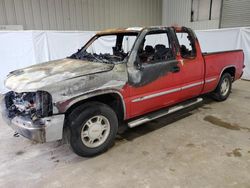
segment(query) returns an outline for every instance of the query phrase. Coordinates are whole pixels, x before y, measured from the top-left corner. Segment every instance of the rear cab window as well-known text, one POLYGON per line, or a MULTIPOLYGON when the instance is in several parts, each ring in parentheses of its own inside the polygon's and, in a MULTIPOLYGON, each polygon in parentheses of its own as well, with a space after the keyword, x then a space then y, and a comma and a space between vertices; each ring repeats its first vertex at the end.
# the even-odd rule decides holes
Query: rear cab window
POLYGON ((195 40, 190 33, 184 31, 182 32, 178 32, 176 33, 180 48, 180 52, 182 57, 185 58, 195 58, 196 56, 195 40))

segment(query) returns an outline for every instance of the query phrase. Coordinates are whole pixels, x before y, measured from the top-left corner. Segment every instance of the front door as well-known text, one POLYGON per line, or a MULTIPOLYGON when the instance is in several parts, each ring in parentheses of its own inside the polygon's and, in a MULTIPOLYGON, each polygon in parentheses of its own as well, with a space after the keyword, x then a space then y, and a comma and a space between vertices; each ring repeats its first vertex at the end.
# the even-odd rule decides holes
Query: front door
POLYGON ((131 117, 138 116, 155 110, 164 107, 168 106, 178 101, 179 97, 179 89, 174 82, 173 75, 179 71, 178 62, 175 57, 175 52, 169 32, 167 30, 158 30, 150 31, 144 34, 144 37, 140 39, 140 44, 137 44, 137 50, 135 64, 136 69, 129 72, 130 101, 130 113, 131 117))

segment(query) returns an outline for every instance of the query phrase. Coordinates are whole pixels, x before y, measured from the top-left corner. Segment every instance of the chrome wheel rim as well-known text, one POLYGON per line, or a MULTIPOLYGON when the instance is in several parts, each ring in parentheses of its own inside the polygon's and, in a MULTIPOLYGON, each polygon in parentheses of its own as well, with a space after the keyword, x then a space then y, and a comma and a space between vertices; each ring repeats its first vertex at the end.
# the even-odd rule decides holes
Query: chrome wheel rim
POLYGON ((226 78, 222 81, 221 88, 220 87, 221 94, 222 96, 226 96, 229 91, 230 86, 230 82, 228 78, 226 78))
POLYGON ((84 123, 84 124, 81 131, 81 139, 84 145, 85 145, 90 148, 94 148, 99 146, 104 143, 107 139, 110 132, 110 125, 109 120, 105 117, 101 115, 97 115, 97 116, 92 117, 84 123))

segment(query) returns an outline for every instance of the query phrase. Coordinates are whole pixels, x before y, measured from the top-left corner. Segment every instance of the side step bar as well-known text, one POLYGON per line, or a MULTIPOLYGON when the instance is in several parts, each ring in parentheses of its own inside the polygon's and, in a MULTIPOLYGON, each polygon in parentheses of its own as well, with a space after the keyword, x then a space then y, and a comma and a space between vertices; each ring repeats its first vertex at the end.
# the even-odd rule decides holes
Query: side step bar
POLYGON ((167 109, 166 109, 151 113, 138 119, 133 120, 129 122, 128 121, 128 125, 131 129, 132 128, 145 123, 153 120, 164 116, 172 113, 183 109, 199 103, 203 101, 203 99, 201 98, 197 98, 197 99, 185 102, 169 108, 167 109))

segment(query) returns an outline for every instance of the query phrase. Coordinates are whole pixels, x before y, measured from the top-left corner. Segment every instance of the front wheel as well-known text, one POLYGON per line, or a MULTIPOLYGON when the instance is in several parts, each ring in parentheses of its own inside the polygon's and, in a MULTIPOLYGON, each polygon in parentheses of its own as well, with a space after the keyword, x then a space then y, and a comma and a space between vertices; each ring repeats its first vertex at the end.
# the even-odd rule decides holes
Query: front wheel
POLYGON ((218 85, 215 90, 212 94, 212 98, 218 101, 223 101, 227 99, 231 92, 232 84, 232 78, 230 74, 228 73, 224 73, 221 77, 221 78, 218 85))
POLYGON ((76 109, 70 114, 68 119, 69 125, 71 132, 70 143, 73 150, 78 155, 86 157, 90 157, 101 153, 105 151, 110 147, 111 147, 115 139, 118 127, 118 120, 115 112, 108 106, 102 103, 96 102, 92 102, 82 105, 76 109))

